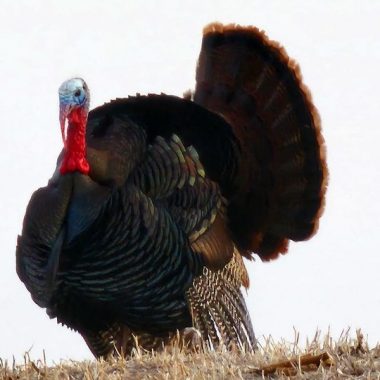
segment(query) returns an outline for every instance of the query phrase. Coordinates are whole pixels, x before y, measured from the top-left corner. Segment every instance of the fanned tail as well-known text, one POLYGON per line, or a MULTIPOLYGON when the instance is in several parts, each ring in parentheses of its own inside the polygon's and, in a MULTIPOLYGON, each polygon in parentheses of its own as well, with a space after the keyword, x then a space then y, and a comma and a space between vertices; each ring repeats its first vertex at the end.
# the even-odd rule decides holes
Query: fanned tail
POLYGON ((303 85, 298 65, 290 59, 283 48, 277 43, 269 40, 264 33, 253 27, 243 27, 232 25, 211 24, 205 28, 203 42, 197 69, 197 82, 194 101, 214 112, 222 115, 232 126, 241 146, 241 156, 235 182, 236 190, 229 198, 228 216, 235 243, 243 254, 248 257, 252 251, 260 255, 263 260, 270 260, 287 251, 289 239, 296 241, 308 239, 315 233, 323 207, 327 178, 324 142, 321 134, 320 119, 307 88, 303 85))

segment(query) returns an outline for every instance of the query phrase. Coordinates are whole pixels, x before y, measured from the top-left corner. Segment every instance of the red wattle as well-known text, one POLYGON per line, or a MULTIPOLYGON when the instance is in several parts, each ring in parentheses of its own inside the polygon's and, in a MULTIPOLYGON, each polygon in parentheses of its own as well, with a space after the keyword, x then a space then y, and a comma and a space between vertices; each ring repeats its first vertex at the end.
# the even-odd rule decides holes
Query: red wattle
POLYGON ((90 167, 85 155, 86 155, 86 139, 85 141, 86 132, 87 114, 85 110, 81 108, 72 110, 68 117, 68 126, 66 143, 66 147, 63 160, 60 169, 60 173, 64 174, 77 171, 87 175, 90 171, 90 167))

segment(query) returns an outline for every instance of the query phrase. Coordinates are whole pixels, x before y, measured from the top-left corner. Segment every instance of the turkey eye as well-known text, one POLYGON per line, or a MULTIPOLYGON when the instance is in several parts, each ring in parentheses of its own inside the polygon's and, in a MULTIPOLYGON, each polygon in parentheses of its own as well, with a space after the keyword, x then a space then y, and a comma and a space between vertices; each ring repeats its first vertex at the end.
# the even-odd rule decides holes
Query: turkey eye
POLYGON ((76 91, 75 90, 74 96, 79 97, 81 93, 79 89, 76 91))

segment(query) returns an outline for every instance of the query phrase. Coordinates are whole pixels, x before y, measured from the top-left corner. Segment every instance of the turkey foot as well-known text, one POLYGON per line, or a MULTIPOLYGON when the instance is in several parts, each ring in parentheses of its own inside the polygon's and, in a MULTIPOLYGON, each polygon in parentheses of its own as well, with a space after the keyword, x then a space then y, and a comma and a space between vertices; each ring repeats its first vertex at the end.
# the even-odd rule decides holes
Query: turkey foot
POLYGON ((200 331, 193 327, 187 327, 182 330, 178 330, 176 335, 171 339, 170 343, 171 348, 178 347, 186 351, 194 351, 199 352, 203 345, 203 340, 200 331))

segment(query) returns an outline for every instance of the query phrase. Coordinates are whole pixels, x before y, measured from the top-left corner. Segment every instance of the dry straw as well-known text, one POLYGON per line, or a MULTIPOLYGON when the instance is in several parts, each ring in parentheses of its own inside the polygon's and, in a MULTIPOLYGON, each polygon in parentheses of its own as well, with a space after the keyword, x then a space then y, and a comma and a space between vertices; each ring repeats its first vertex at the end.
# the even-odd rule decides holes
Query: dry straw
POLYGON ((306 347, 300 349, 298 333, 294 343, 288 343, 284 341, 276 342, 270 337, 264 340, 255 353, 249 353, 229 352, 223 349, 215 351, 189 352, 176 345, 161 352, 145 352, 136 349, 131 358, 114 358, 107 360, 77 362, 73 361, 65 361, 53 366, 46 366, 46 359, 34 361, 26 353, 24 365, 11 364, 0 360, 0 378, 9 380, 18 379, 158 379, 259 379, 267 378, 282 379, 380 379, 380 345, 370 349, 361 332, 357 330, 355 339, 350 338, 349 331, 345 331, 336 343, 329 335, 322 338, 318 332, 311 341, 306 342, 306 347))

